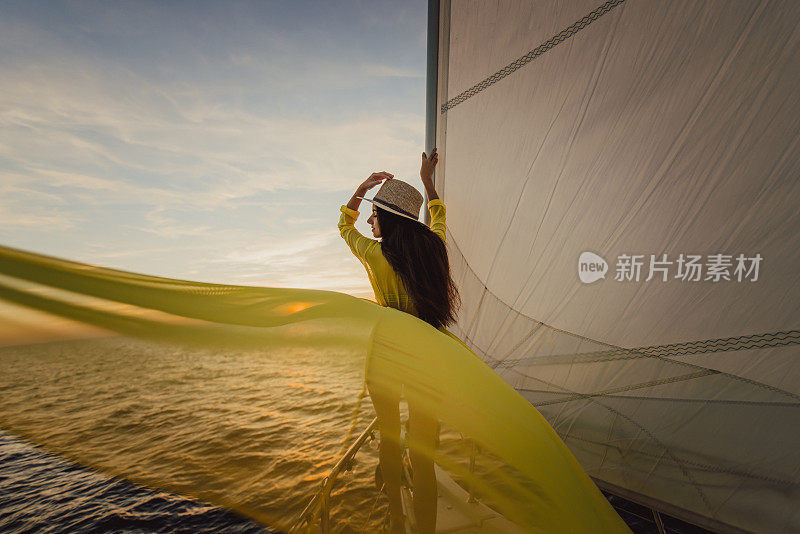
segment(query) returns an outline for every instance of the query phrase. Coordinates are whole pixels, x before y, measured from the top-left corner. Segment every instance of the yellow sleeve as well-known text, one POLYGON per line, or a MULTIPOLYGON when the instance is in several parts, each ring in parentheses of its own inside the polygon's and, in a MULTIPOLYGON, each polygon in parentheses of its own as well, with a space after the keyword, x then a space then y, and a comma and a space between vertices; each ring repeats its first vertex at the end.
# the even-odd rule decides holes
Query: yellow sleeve
POLYGON ((428 207, 431 217, 430 229, 435 233, 446 243, 446 238, 445 234, 446 226, 446 209, 442 199, 433 199, 428 202, 428 207))
POLYGON ((365 237, 354 227, 354 223, 360 212, 351 209, 344 205, 340 207, 341 214, 338 225, 339 230, 342 237, 346 242, 355 256, 361 260, 365 260, 367 253, 370 249, 378 244, 378 241, 365 237))

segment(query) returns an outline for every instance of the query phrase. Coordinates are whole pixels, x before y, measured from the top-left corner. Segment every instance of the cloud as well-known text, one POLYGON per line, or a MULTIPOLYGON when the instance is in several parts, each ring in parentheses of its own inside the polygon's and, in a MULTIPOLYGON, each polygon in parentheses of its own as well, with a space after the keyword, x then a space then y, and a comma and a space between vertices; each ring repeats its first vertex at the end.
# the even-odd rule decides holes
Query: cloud
POLYGON ((238 51, 230 54, 228 59, 232 65, 249 70, 251 75, 255 75, 263 81, 276 84, 283 89, 295 89, 309 86, 320 87, 360 87, 372 85, 375 78, 405 78, 424 79, 427 73, 422 69, 410 69, 388 64, 363 62, 348 60, 333 60, 317 57, 302 57, 298 61, 290 56, 276 57, 255 56, 248 52, 238 51))
POLYGON ((4 227, 12 230, 19 227, 36 228, 57 228, 61 230, 69 230, 75 228, 79 222, 69 217, 63 215, 48 213, 33 213, 7 212, 4 208, 0 208, 0 227, 4 227))
MULTIPOLYGON (((209 202, 209 198, 241 198, 258 191, 286 188, 338 191, 353 184, 353 177, 366 176, 377 167, 412 172, 408 157, 417 152, 419 131, 424 121, 422 114, 392 113, 354 116, 342 121, 262 115, 242 109, 228 109, 196 99, 186 102, 176 99, 171 120, 167 120, 160 106, 146 102, 128 102, 123 107, 107 95, 108 88, 77 88, 71 79, 55 74, 46 76, 49 83, 11 84, 7 75, 0 78, 0 108, 12 111, 2 113, 0 156, 34 178, 39 175, 46 179, 56 177, 65 185, 83 187, 91 180, 90 189, 111 191, 132 182, 140 187, 143 181, 124 177, 145 175, 150 183, 168 185, 185 193, 187 201, 209 202), (202 192, 192 188, 199 179, 203 181, 202 192)), ((140 84, 130 84, 127 90, 114 91, 118 96, 150 90, 140 84)))
POLYGON ((324 232, 296 238, 286 239, 281 243, 274 243, 268 248, 257 246, 249 246, 244 249, 230 252, 223 257, 214 259, 214 262, 254 264, 260 265, 281 263, 301 267, 322 247, 332 243, 335 237, 332 232, 324 232))
POLYGON ((425 78, 426 73, 418 70, 411 70, 399 68, 388 65, 375 64, 373 65, 363 65, 361 69, 365 75, 382 77, 399 78, 425 78))
MULTIPOLYGON (((128 9, 98 6, 96 12, 79 8, 78 22, 63 21, 57 29, 40 20, 7 17, 0 22, 0 204, 0 233, 11 235, 21 226, 30 231, 18 240, 46 252, 98 262, 113 261, 116 267, 177 276, 191 271, 202 279, 259 281, 311 287, 369 288, 362 266, 353 258, 337 234, 338 207, 372 171, 386 170, 412 183, 417 173, 424 132, 424 45, 417 70, 387 59, 401 54, 373 54, 362 48, 309 51, 308 32, 281 34, 274 30, 221 39, 225 28, 212 28, 207 43, 181 28, 157 23, 158 33, 125 30, 128 9)), ((150 20, 162 11, 151 9, 134 16, 150 20)), ((333 34, 315 43, 339 43, 333 34)), ((194 20, 188 25, 195 29, 208 22, 194 20)))

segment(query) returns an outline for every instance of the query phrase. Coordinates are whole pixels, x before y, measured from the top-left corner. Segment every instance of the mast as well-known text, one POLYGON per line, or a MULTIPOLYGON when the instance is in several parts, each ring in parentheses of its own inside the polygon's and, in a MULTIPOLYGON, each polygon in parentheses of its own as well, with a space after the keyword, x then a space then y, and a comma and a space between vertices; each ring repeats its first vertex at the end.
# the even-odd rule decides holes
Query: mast
MULTIPOLYGON (((428 0, 427 49, 426 104, 426 118, 425 151, 428 156, 434 148, 436 140, 438 72, 439 38, 439 0, 428 0)), ((427 192, 425 192, 425 204, 423 208, 425 225, 430 225, 430 215, 427 207, 427 192)), ((434 171, 434 184, 437 175, 434 171)))

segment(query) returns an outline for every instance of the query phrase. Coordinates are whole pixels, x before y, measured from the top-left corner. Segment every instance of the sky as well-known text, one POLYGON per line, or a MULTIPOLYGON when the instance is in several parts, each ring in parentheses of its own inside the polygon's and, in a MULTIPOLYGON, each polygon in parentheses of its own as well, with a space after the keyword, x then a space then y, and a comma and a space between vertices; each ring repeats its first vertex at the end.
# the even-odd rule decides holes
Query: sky
MULTIPOLYGON (((102 266, 179 279, 231 284, 329 289, 372 299, 366 273, 338 234, 339 208, 372 172, 387 171, 425 192, 418 175, 425 135, 426 1, 288 1, 250 2, 168 2, 4 1, 0 6, 0 245, 102 266)), ((370 204, 362 202, 356 227, 368 237, 370 204)))

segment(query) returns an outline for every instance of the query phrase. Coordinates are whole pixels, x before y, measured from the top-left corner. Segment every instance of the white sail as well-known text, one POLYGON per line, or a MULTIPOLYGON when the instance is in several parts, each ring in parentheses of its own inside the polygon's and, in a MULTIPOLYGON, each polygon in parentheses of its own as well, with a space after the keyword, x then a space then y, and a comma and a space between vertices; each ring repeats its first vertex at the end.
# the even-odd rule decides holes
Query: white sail
POLYGON ((716 531, 800 532, 800 283, 800 3, 793 1, 618 1, 441 0, 440 9, 436 145, 441 156, 436 175, 437 190, 448 205, 448 249, 464 305, 455 332, 545 416, 599 486, 716 531), (587 251, 607 264, 606 278, 585 284, 579 276, 579 257, 587 251), (625 268, 627 260, 641 261, 640 273, 625 268), (700 271, 686 268, 692 255, 700 271))

